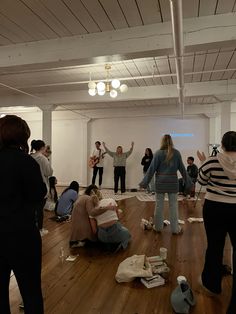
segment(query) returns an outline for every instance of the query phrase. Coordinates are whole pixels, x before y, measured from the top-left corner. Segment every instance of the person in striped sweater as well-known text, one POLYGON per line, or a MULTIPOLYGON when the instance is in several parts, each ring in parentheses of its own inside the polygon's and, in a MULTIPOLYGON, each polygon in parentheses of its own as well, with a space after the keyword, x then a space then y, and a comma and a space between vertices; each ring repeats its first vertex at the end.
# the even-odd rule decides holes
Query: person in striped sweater
POLYGON ((198 152, 198 157, 203 163, 199 170, 198 182, 202 185, 206 185, 206 191, 205 200, 203 208, 203 216, 207 239, 207 247, 205 257, 205 263, 201 277, 201 281, 204 288, 212 294, 221 294, 221 289, 223 252, 227 233, 229 234, 233 249, 233 264, 234 272, 233 276, 232 295, 227 314, 231 314, 236 313, 236 227, 235 229, 236 221, 236 131, 229 131, 223 135, 222 142, 222 153, 219 153, 215 156, 209 157, 207 160, 204 155, 198 152))

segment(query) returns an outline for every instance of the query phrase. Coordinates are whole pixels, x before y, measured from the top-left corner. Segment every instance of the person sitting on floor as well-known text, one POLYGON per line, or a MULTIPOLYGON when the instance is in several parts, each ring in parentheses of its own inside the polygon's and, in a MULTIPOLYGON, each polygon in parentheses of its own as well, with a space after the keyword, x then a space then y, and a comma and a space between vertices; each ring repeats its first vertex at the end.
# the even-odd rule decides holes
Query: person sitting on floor
MULTIPOLYGON (((198 173, 198 168, 194 163, 194 157, 191 156, 187 158, 187 162, 188 164, 187 168, 187 172, 191 180, 192 180, 193 186, 192 190, 190 192, 190 197, 194 197, 195 195, 195 185, 197 181, 198 173)), ((185 187, 185 183, 182 177, 181 179, 180 177, 179 182, 179 194, 184 194, 182 195, 187 196, 186 190, 185 187)))
POLYGON ((92 228, 95 234, 97 231, 98 240, 102 242, 110 245, 115 244, 116 246, 115 251, 117 251, 121 248, 126 249, 131 238, 131 236, 127 228, 124 227, 119 221, 119 213, 116 201, 112 198, 102 199, 102 195, 98 189, 97 194, 93 196, 94 204, 102 207, 109 206, 115 206, 116 210, 108 210, 101 214, 94 217, 90 215, 92 228))
POLYGON ((95 216, 103 213, 108 210, 115 210, 117 206, 109 205, 104 207, 94 203, 92 196, 96 194, 99 188, 95 185, 91 184, 86 189, 83 195, 81 195, 75 203, 73 207, 72 215, 71 219, 72 223, 72 230, 69 244, 71 248, 81 247, 86 244, 97 243, 97 234, 93 232, 90 221, 89 216, 95 216))
POLYGON ((56 216, 60 216, 58 217, 58 221, 62 221, 69 218, 71 214, 74 202, 77 200, 78 196, 79 187, 79 183, 76 181, 72 181, 68 187, 63 191, 56 204, 55 211, 56 216))

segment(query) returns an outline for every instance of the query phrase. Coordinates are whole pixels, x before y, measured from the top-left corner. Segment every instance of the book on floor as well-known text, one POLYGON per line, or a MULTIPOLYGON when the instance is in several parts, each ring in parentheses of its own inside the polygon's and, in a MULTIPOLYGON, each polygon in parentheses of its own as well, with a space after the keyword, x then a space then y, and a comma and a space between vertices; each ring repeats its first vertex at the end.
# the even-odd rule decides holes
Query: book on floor
POLYGON ((151 288, 163 285, 165 284, 165 279, 161 276, 157 274, 158 275, 155 275, 151 277, 141 278, 141 282, 148 288, 151 288))

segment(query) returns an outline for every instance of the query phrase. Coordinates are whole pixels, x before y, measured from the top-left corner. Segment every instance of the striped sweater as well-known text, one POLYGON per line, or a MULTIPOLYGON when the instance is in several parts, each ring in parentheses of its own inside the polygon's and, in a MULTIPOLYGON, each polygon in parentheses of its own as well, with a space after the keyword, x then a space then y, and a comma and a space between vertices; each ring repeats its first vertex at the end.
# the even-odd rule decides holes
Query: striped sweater
POLYGON ((236 204, 236 158, 234 155, 233 157, 226 153, 218 153, 218 155, 214 157, 209 157, 204 163, 199 170, 198 182, 202 185, 206 185, 206 193, 205 198, 212 201, 236 204))

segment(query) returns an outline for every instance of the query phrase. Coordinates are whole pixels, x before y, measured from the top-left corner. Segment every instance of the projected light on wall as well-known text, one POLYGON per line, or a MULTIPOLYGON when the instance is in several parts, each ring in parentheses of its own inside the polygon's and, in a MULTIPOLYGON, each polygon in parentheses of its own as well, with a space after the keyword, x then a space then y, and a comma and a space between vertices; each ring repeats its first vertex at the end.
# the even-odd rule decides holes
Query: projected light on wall
POLYGON ((195 135, 192 133, 170 133, 170 134, 172 138, 177 137, 192 137, 195 135))

